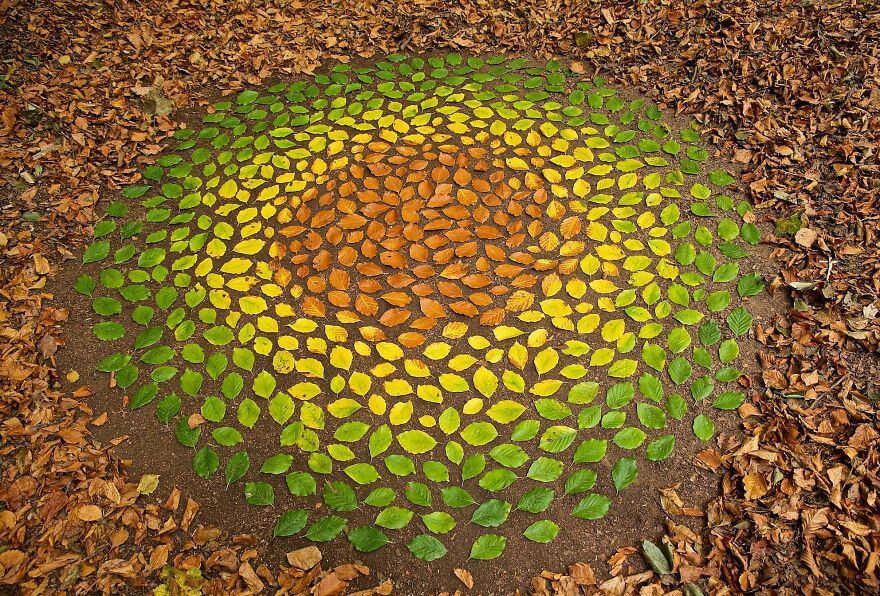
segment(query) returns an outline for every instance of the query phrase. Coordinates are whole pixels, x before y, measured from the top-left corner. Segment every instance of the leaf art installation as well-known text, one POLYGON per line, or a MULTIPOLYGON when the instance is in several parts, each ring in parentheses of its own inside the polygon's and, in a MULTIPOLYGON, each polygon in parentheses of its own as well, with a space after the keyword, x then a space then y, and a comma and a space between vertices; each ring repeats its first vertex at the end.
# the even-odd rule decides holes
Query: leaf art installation
POLYGON ((108 348, 96 368, 111 375, 133 409, 149 407, 192 453, 193 473, 205 478, 221 474, 229 491, 253 507, 276 506, 275 537, 296 536, 317 542, 346 539, 362 553, 382 548, 410 523, 422 531, 405 545, 414 556, 429 562, 445 556, 444 534, 468 522, 484 528, 469 550, 472 559, 492 559, 504 553, 509 516, 529 518, 524 537, 541 544, 554 540, 562 523, 589 525, 607 513, 617 495, 638 480, 640 462, 665 460, 675 449, 677 425, 704 442, 715 434, 711 411, 736 409, 746 398, 738 387, 740 342, 753 323, 744 301, 762 290, 762 278, 744 268, 749 247, 760 240, 749 205, 724 194, 733 176, 704 166, 708 156, 693 126, 677 132, 663 124, 663 112, 641 100, 625 100, 598 78, 586 81, 555 61, 536 67, 522 59, 449 56, 427 58, 392 55, 368 67, 339 64, 312 80, 272 86, 265 95, 252 90, 212 106, 200 130, 178 129, 176 147, 143 171, 143 182, 123 190, 124 200, 111 203, 82 259, 91 265, 75 284, 101 319, 91 330, 108 348), (372 511, 373 524, 352 527, 345 516, 357 508, 372 511), (256 462, 253 445, 275 445, 275 454, 256 462), (570 519, 548 519, 547 509, 561 502, 570 519))

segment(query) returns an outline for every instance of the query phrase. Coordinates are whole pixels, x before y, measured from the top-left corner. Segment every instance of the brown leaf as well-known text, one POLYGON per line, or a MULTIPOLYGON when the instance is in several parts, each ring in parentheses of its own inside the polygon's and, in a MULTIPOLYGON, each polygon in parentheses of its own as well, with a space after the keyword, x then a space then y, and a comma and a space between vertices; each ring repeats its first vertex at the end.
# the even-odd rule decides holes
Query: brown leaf
POLYGON ((321 561, 322 557, 321 551, 316 547, 311 545, 300 549, 287 553, 287 560, 290 565, 302 570, 308 570, 314 567, 321 561))
POLYGON ((472 589, 474 585, 474 581, 471 572, 465 569, 461 568, 455 568, 454 573, 456 576, 468 589, 472 589))

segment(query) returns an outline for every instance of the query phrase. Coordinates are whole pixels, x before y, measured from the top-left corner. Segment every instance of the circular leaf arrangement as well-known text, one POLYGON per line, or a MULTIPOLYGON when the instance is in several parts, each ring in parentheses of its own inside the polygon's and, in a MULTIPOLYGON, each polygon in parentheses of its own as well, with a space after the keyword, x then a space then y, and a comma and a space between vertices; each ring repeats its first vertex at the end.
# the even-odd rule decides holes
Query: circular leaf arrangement
POLYGON ((424 59, 393 55, 369 68, 341 64, 307 82, 274 85, 265 95, 251 90, 213 106, 199 130, 178 130, 176 149, 143 171, 143 183, 124 189, 125 200, 111 203, 82 261, 96 264, 75 284, 101 318, 92 331, 108 348, 96 368, 112 375, 133 409, 149 407, 193 453, 193 472, 206 479, 218 475, 251 506, 277 506, 275 534, 325 542, 345 536, 362 553, 392 543, 395 532, 414 522, 424 529, 406 545, 413 556, 430 562, 446 555, 443 535, 468 521, 485 529, 471 545, 472 559, 493 559, 506 549, 505 523, 511 515, 533 517, 523 535, 538 544, 554 540, 562 523, 590 523, 605 516, 615 496, 638 479, 639 463, 664 461, 675 448, 674 426, 683 426, 704 442, 714 436, 711 408, 735 410, 744 400, 735 363, 753 320, 743 302, 763 289, 761 276, 741 270, 748 246, 760 240, 747 202, 736 203, 723 189, 734 181, 726 171, 701 167, 708 157, 694 128, 672 131, 656 106, 623 99, 600 79, 586 81, 553 61, 537 68, 520 59, 449 56, 424 59), (373 510, 373 524, 350 527, 346 514, 363 507, 373 510), (544 513, 560 499, 574 520, 547 519, 544 513), (250 456, 255 445, 275 445, 275 454, 259 462, 250 456))

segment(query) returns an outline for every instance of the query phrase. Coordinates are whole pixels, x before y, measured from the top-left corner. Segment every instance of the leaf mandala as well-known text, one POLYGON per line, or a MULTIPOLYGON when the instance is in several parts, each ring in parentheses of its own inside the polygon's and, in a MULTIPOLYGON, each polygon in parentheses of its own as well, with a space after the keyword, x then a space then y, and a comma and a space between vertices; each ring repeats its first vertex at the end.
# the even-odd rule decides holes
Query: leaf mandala
POLYGON ((760 239, 747 202, 734 202, 737 180, 723 169, 707 168, 697 128, 673 129, 662 112, 642 99, 626 100, 600 78, 587 81, 556 61, 540 65, 505 57, 413 57, 393 54, 367 67, 340 63, 308 80, 247 91, 211 107, 199 127, 177 130, 172 144, 107 211, 82 259, 84 271, 74 284, 90 314, 98 370, 111 375, 132 409, 155 411, 156 428, 169 429, 192 453, 193 474, 206 480, 218 475, 243 504, 275 511, 274 539, 347 540, 361 553, 404 547, 416 558, 431 562, 447 556, 446 536, 469 522, 484 531, 472 543, 469 558, 488 561, 504 554, 508 539, 550 543, 567 523, 587 527, 606 515, 620 493, 651 473, 659 473, 676 446, 675 427, 692 428, 694 442, 710 441, 716 432, 710 412, 737 409, 746 401, 735 364, 754 322, 748 307, 765 285, 743 259, 760 239), (556 502, 571 515, 550 520, 556 502), (511 517, 528 519, 513 532, 511 517))

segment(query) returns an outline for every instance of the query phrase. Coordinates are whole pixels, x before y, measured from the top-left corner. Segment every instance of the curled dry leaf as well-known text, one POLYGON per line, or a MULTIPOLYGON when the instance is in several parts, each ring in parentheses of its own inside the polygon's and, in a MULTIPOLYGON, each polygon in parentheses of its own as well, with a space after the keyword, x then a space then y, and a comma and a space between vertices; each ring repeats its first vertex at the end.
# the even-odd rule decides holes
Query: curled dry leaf
POLYGON ((471 572, 465 569, 461 568, 454 569, 454 573, 459 580, 469 589, 472 589, 474 585, 474 581, 471 572))

